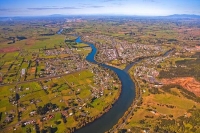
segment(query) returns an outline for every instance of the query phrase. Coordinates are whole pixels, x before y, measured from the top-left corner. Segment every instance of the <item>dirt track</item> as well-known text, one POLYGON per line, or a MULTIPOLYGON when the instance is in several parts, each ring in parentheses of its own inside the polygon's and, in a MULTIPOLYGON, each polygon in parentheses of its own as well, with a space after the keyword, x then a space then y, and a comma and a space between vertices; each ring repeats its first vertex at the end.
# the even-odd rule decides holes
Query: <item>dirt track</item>
POLYGON ((193 92, 195 95, 200 96, 200 82, 196 81, 193 77, 186 77, 182 78, 178 78, 166 79, 162 79, 162 83, 165 84, 176 84, 181 85, 181 86, 189 91, 193 92))

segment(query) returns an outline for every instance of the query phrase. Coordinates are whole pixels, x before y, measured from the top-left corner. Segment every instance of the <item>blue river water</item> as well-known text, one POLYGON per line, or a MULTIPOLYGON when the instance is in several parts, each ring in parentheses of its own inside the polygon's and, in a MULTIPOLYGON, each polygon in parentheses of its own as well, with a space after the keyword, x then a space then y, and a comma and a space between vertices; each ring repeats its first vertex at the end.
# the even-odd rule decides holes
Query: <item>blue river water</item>
POLYGON ((57 33, 57 34, 61 34, 63 30, 64 29, 60 29, 57 33))
MULTIPOLYGON (((128 109, 131 105, 135 97, 135 85, 130 76, 126 71, 104 64, 101 63, 101 64, 95 61, 95 56, 97 52, 97 51, 96 47, 93 44, 87 43, 92 49, 92 51, 90 52, 86 58, 86 60, 92 63, 94 63, 106 68, 107 68, 115 72, 118 76, 122 84, 122 90, 120 95, 119 98, 108 112, 107 112, 102 116, 94 121, 95 122, 90 123, 76 131, 74 132, 77 133, 103 133, 107 131, 113 127, 124 114, 128 109)), ((77 44, 78 43, 82 42, 80 37, 79 36, 76 40, 77 44)))

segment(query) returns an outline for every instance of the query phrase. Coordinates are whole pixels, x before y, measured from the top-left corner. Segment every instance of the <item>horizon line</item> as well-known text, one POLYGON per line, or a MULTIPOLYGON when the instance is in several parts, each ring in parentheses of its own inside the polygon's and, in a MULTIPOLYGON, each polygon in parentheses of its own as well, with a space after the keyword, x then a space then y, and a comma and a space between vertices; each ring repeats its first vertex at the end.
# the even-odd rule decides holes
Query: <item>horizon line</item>
POLYGON ((144 17, 164 17, 176 15, 183 15, 196 16, 200 16, 200 14, 177 14, 161 15, 144 15, 128 14, 51 14, 47 15, 20 15, 4 16, 0 16, 1 18, 5 17, 3 18, 8 17, 44 17, 59 16, 129 16, 144 17))

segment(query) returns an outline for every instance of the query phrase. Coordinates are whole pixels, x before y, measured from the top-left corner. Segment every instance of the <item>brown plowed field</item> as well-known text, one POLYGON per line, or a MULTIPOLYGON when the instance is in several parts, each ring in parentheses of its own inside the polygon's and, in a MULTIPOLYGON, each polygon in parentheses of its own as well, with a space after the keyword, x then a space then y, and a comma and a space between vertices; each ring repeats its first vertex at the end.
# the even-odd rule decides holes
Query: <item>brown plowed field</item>
POLYGON ((196 81, 193 77, 186 77, 182 78, 178 78, 166 79, 162 79, 162 83, 165 84, 176 84, 181 85, 181 86, 189 91, 194 93, 195 95, 200 96, 200 82, 196 81))
POLYGON ((2 48, 0 49, 0 53, 7 53, 12 52, 19 51, 19 48, 17 48, 12 46, 10 47, 2 48))

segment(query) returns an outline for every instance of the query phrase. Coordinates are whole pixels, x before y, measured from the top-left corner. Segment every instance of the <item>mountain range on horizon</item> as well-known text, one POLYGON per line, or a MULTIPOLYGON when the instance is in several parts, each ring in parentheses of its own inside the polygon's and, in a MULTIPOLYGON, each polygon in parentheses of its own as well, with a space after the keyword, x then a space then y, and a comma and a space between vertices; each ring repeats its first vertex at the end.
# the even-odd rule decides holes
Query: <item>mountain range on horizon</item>
POLYGON ((38 16, 16 16, 8 17, 10 16, 6 17, 7 16, 3 17, 0 17, 2 19, 8 19, 8 20, 12 18, 24 18, 28 17, 32 18, 37 17, 63 17, 72 16, 76 17, 89 16, 111 16, 109 17, 116 16, 114 17, 118 16, 122 17, 124 16, 128 16, 132 17, 130 16, 137 17, 150 17, 154 18, 152 17, 168 18, 200 18, 200 15, 190 14, 176 14, 165 16, 148 16, 132 15, 119 15, 121 14, 117 15, 115 15, 109 14, 111 15, 106 14, 90 15, 84 14, 86 15, 72 15, 56 14, 51 14, 53 15, 38 16))

